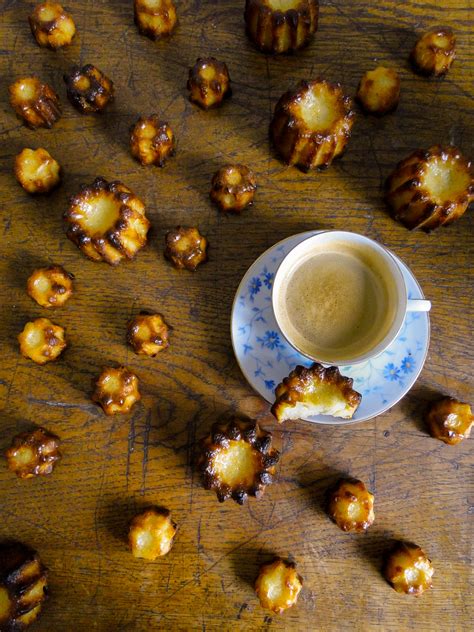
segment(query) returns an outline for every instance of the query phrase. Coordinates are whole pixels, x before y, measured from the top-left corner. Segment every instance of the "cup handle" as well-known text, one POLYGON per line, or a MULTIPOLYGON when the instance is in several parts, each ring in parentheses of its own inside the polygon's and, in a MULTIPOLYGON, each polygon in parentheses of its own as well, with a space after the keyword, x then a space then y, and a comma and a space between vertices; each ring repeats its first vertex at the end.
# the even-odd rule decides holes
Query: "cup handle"
POLYGON ((407 311, 414 312, 429 312, 431 308, 431 303, 429 300, 419 299, 408 299, 407 304, 407 311))

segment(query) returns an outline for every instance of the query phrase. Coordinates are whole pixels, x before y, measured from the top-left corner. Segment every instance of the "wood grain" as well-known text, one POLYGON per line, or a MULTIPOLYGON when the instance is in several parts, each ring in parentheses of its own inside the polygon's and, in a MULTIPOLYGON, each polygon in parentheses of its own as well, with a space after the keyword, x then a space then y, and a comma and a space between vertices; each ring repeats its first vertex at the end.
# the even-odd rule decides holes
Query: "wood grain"
POLYGON ((242 1, 177 1, 180 24, 170 40, 154 43, 139 35, 133 23, 131 0, 67 1, 80 34, 69 49, 55 53, 36 47, 27 24, 30 2, 0 1, 2 93, 0 292, 0 450, 4 450, 17 432, 38 423, 62 437, 63 459, 53 475, 42 480, 20 481, 0 467, 0 537, 16 537, 37 548, 50 571, 51 596, 36 631, 248 630, 467 630, 472 624, 472 541, 473 461, 470 440, 451 448, 429 437, 421 421, 425 404, 441 391, 472 402, 473 214, 431 235, 411 233, 388 217, 382 199, 382 184, 394 165, 415 148, 453 142, 467 154, 473 147, 472 105, 473 53, 471 1, 447 0, 443 2, 331 0, 322 2, 320 28, 312 45, 297 55, 273 58, 259 54, 245 38, 242 1), (232 298, 245 269, 267 246, 298 231, 319 228, 350 228, 387 244, 412 268, 433 305, 431 349, 419 382, 400 404, 375 420, 349 427, 321 427, 302 422, 277 427, 265 402, 248 387, 234 359, 228 332, 232 298), (378 61, 400 69, 403 95, 397 113, 381 119, 358 116, 346 156, 326 172, 305 174, 281 164, 268 145, 268 123, 280 94, 300 79, 320 76, 339 81, 353 95, 360 77, 378 61), (283 451, 278 480, 257 503, 220 505, 213 494, 204 490, 192 465, 198 442, 216 418, 231 410, 257 417, 283 451), (87 261, 63 233, 62 216, 69 196, 98 175, 123 181, 146 202, 153 229, 149 245, 134 261, 115 268, 87 261), (15 337, 28 319, 47 314, 26 296, 25 281, 35 265, 60 263, 76 275, 77 295, 51 318, 65 327, 70 346, 58 362, 42 368, 19 356, 15 337), (375 494, 376 523, 365 536, 341 533, 322 512, 324 492, 341 471, 363 479, 375 494), (395 594, 380 576, 381 557, 395 537, 417 541, 431 557, 436 569, 433 590, 417 600, 395 594), (134 560, 125 545, 127 522, 141 506, 151 503, 167 505, 180 529, 169 556, 152 564, 134 560), (7 84, 32 72, 56 87, 63 102, 63 117, 52 130, 29 131, 16 120, 8 105, 7 84), (306 582, 297 606, 280 617, 262 611, 251 588, 259 565, 273 554, 293 555, 306 582), (418 31, 440 23, 452 26, 458 35, 458 58, 446 79, 434 81, 413 75, 406 61, 418 31), (249 164, 260 182, 254 207, 239 217, 224 217, 211 207, 207 194, 213 172, 228 160, 249 164), (103 116, 81 116, 66 102, 62 73, 75 63, 94 63, 115 81, 117 97, 103 116), (107 419, 90 400, 90 381, 108 363, 124 363, 139 375, 143 399, 128 416, 107 419), (163 170, 140 167, 128 151, 128 128, 139 115, 159 111, 175 130, 179 149, 163 170), (186 99, 187 70, 199 55, 210 54, 228 63, 235 94, 221 109, 203 113, 186 99), (64 166, 64 185, 49 197, 31 197, 22 191, 12 176, 12 158, 23 146, 44 146, 64 166), (175 271, 161 257, 165 231, 179 223, 198 225, 211 244, 211 260, 194 274, 175 271), (171 347, 154 359, 138 358, 125 343, 125 321, 143 309, 158 309, 173 327, 171 347))

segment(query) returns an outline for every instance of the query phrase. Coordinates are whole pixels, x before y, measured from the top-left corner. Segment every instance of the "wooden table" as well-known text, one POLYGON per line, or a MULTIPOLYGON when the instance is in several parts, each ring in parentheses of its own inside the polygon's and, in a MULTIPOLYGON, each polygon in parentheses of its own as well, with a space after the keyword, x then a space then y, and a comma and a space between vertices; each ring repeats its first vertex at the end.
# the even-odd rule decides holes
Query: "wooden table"
POLYGON ((56 53, 37 47, 26 24, 30 3, 2 0, 2 86, 1 289, 0 450, 6 449, 15 433, 39 424, 61 436, 63 459, 52 476, 24 482, 0 467, 0 536, 17 538, 37 548, 49 570, 51 597, 34 629, 47 632, 174 630, 468 630, 474 616, 468 598, 471 581, 472 452, 470 440, 453 448, 429 437, 421 419, 426 403, 443 392, 472 402, 472 276, 474 235, 470 213, 450 227, 431 234, 411 233, 388 217, 382 198, 383 182, 396 163, 416 148, 452 142, 467 154, 472 148, 472 2, 449 0, 443 2, 331 0, 322 2, 320 28, 314 42, 298 55, 273 58, 259 54, 245 38, 241 1, 178 1, 180 25, 171 39, 156 44, 136 33, 130 0, 65 2, 75 18, 79 34, 71 48, 56 53), (410 265, 433 304, 431 348, 425 368, 415 387, 397 406, 374 420, 348 427, 325 427, 297 421, 279 427, 269 413, 269 407, 246 383, 234 359, 229 334, 229 317, 234 293, 245 270, 264 249, 288 235, 313 228, 345 228, 365 234, 389 246, 410 265), (268 148, 268 123, 279 95, 299 79, 320 76, 340 82, 353 95, 362 73, 378 62, 399 68, 403 92, 397 113, 381 119, 358 116, 346 156, 324 173, 305 174, 283 165, 268 148), (249 414, 271 430, 283 453, 276 482, 259 502, 218 504, 214 494, 203 489, 193 464, 199 441, 218 416, 229 411, 249 414), (148 247, 132 262, 113 268, 86 260, 64 234, 62 216, 69 196, 98 175, 124 181, 145 201, 153 227, 148 247), (77 294, 51 318, 65 327, 70 346, 59 361, 41 368, 19 355, 16 336, 28 319, 49 315, 27 296, 24 283, 34 266, 60 263, 77 276, 77 294), (376 522, 366 535, 345 535, 325 516, 322 506, 324 492, 342 471, 365 480, 376 496, 376 522), (417 600, 394 593, 380 575, 381 558, 395 537, 417 541, 427 552, 436 567, 433 590, 417 600), (7 104, 7 84, 31 72, 52 84, 62 96, 64 115, 52 130, 30 131, 18 122, 7 104), (152 564, 133 559, 126 546, 127 522, 140 508, 151 503, 167 505, 180 528, 172 553, 152 564), (261 610, 252 587, 259 564, 274 554, 293 555, 306 582, 297 606, 280 617, 261 610), (219 215, 208 200, 209 180, 217 167, 228 161, 244 162, 255 170, 259 184, 255 206, 238 218, 219 215), (453 26, 458 36, 458 58, 445 80, 428 80, 414 75, 406 62, 418 31, 440 23, 453 26), (178 152, 163 169, 141 167, 128 152, 128 128, 138 115, 159 111, 177 132, 178 152), (95 64, 115 81, 116 101, 103 116, 81 116, 66 100, 61 74, 76 62, 95 64), (124 363, 139 375, 143 399, 129 415, 107 418, 90 400, 90 381, 109 363, 124 363), (235 94, 221 109, 203 113, 186 99, 187 70, 199 55, 212 54, 228 63, 235 94), (64 168, 64 184, 51 196, 30 197, 16 183, 11 170, 13 156, 24 146, 45 146, 64 168), (211 243, 211 260, 194 274, 174 270, 162 258, 164 232, 179 223, 199 226, 211 243), (127 319, 143 309, 160 310, 174 327, 171 348, 154 359, 137 357, 123 341, 127 319))

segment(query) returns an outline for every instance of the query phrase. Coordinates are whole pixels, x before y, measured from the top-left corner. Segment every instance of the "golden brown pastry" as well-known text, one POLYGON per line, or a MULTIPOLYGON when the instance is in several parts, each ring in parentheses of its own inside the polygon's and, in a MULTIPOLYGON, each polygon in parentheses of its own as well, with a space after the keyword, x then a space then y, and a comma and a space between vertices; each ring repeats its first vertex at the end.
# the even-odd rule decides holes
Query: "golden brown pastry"
POLYGON ((275 466, 279 459, 279 452, 272 447, 272 433, 262 430, 256 422, 232 417, 227 423, 215 423, 210 434, 202 441, 198 467, 203 471, 205 488, 214 490, 220 503, 231 498, 241 505, 247 500, 248 496, 261 497, 265 490, 265 486, 272 483, 275 470, 275 466))
POLYGON ((365 111, 371 114, 382 115, 394 111, 398 106, 400 95, 400 78, 398 73, 394 69, 381 66, 365 73, 360 82, 357 93, 357 98, 365 111))
POLYGON ((110 367, 105 369, 97 379, 93 381, 94 391, 92 395, 92 401, 101 406, 106 415, 124 414, 129 412, 134 404, 142 398, 138 389, 138 379, 136 375, 124 367, 112 368, 110 367))
POLYGON ((297 572, 294 564, 277 557, 271 564, 263 564, 260 568, 259 574, 255 586, 256 593, 260 600, 261 606, 278 614, 282 614, 287 609, 296 604, 300 592, 303 584, 303 579, 297 572))
POLYGON ((114 266, 125 258, 133 259, 137 252, 146 245, 150 224, 145 214, 145 207, 142 201, 127 187, 119 181, 110 182, 99 176, 91 185, 82 187, 78 194, 70 198, 70 205, 64 216, 68 225, 67 234, 68 238, 75 243, 86 256, 95 261, 104 261, 114 266))
POLYGON ((445 27, 432 29, 421 35, 417 41, 410 57, 412 63, 415 69, 421 74, 432 76, 440 76, 446 74, 449 70, 456 57, 456 39, 452 29, 445 27))
POLYGON ((33 35, 40 46, 56 49, 70 45, 75 34, 76 30, 75 24, 72 18, 63 8, 61 4, 47 1, 39 4, 35 7, 28 19, 31 29, 33 35))
POLYGON ((252 204, 257 186, 255 175, 249 168, 244 165, 238 164, 231 164, 220 168, 214 175, 212 179, 210 195, 211 200, 224 212, 239 213, 244 209, 252 204))
POLYGON ((90 63, 82 67, 74 66, 68 74, 64 74, 63 78, 66 85, 67 95, 70 102, 78 111, 85 114, 99 112, 103 111, 109 102, 113 100, 114 96, 114 86, 112 81, 101 71, 90 63))
POLYGON ((42 83, 37 77, 24 77, 16 81, 9 87, 10 101, 12 107, 18 117, 22 119, 27 126, 33 129, 40 127, 50 128, 59 120, 61 113, 59 98, 55 91, 48 84, 42 83))
POLYGON ((397 592, 409 594, 416 596, 420 595, 432 586, 432 577, 434 573, 434 569, 430 561, 422 550, 418 545, 407 542, 398 542, 386 559, 384 569, 384 575, 386 579, 397 592))
POLYGON ((130 143, 132 155, 143 165, 155 164, 162 168, 168 158, 174 155, 175 151, 175 140, 173 132, 170 126, 159 118, 157 114, 150 115, 152 116, 140 118, 134 126, 131 131, 130 143))
POLYGON ((167 554, 172 547, 176 532, 176 525, 171 519, 169 510, 162 508, 150 508, 139 514, 134 517, 131 522, 129 532, 129 544, 134 557, 153 561, 159 557, 167 554))
POLYGON ((474 423, 474 417, 470 405, 459 401, 450 397, 443 397, 443 398, 431 404, 426 413, 425 418, 427 424, 431 435, 436 438, 450 445, 455 445, 459 443, 470 436, 471 430, 474 423))
POLYGON ((316 168, 327 168, 333 160, 342 154, 350 137, 354 119, 354 112, 352 108, 352 100, 344 95, 340 86, 323 80, 310 81, 302 81, 295 90, 288 91, 281 97, 276 106, 270 128, 270 132, 275 148, 287 164, 295 165, 304 171, 316 168))
POLYGON ((43 429, 44 428, 38 428, 33 431, 20 433, 13 438, 12 445, 6 452, 7 463, 10 470, 16 473, 19 478, 26 479, 38 476, 51 474, 57 462, 61 457, 59 450, 59 438, 43 429))
POLYGON ((41 611, 43 602, 47 599, 47 572, 38 555, 33 549, 18 542, 5 541, 0 543, 0 631, 5 632, 16 632, 30 626, 38 617, 41 611))
POLYGON ((353 383, 352 379, 341 375, 338 368, 334 366, 326 368, 318 363, 314 363, 308 368, 299 365, 276 387, 275 394, 276 398, 271 410, 278 422, 316 415, 326 415, 346 419, 351 419, 359 406, 362 396, 352 388, 353 383))
POLYGON ((56 325, 46 318, 39 318, 26 324, 23 330, 18 336, 20 351, 24 357, 31 359, 38 364, 43 365, 58 358, 67 345, 65 338, 65 331, 61 326, 56 325))
POLYGON ((73 292, 73 280, 74 276, 66 271, 62 266, 53 265, 49 267, 36 269, 29 277, 27 283, 27 294, 41 306, 46 308, 59 307, 63 306, 71 296, 73 292))
POLYGON ((14 168, 14 173, 17 180, 24 189, 31 194, 42 193, 48 193, 58 185, 60 181, 60 173, 61 169, 59 164, 44 148, 39 148, 35 150, 29 148, 25 148, 15 157, 14 168))
POLYGON ((353 531, 360 532, 364 531, 373 524, 375 518, 373 509, 374 501, 374 497, 367 489, 364 483, 360 480, 348 478, 340 480, 330 494, 328 508, 329 515, 340 528, 344 531, 353 531))
POLYGON ((246 30, 250 38, 261 51, 268 53, 281 53, 290 52, 300 49, 309 43, 317 29, 318 25, 319 4, 318 0, 246 0, 245 15, 246 30))
POLYGON ((386 200, 393 218, 399 221, 409 229, 421 229, 428 232, 441 226, 449 224, 462 216, 474 198, 474 184, 471 168, 471 163, 464 158, 459 150, 452 146, 443 146, 437 145, 425 151, 419 149, 399 163, 388 179, 386 185, 386 200))
POLYGON ((169 346, 169 327, 165 322, 161 314, 151 314, 143 313, 138 315, 129 321, 127 331, 127 341, 138 355, 146 355, 153 357, 165 349, 169 346))
POLYGON ((177 16, 175 7, 172 0, 134 0, 134 10, 135 22, 140 33, 153 39, 157 39, 170 34, 173 30, 177 22, 177 16))
POLYGON ((200 234, 198 229, 193 227, 184 227, 178 226, 166 234, 164 256, 178 269, 186 269, 195 271, 199 265, 207 261, 207 250, 208 244, 206 238, 200 234))
POLYGON ((195 65, 189 71, 189 78, 187 84, 190 100, 206 110, 220 105, 223 99, 231 96, 230 78, 226 64, 212 57, 206 58, 198 58, 195 65))

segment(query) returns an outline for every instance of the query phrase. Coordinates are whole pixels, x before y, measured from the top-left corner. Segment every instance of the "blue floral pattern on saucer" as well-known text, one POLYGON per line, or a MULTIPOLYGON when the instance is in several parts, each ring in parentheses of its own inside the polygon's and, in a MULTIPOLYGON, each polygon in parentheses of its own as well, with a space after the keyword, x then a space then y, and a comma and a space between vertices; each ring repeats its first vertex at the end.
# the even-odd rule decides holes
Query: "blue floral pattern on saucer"
MULTIPOLYGON (((298 364, 309 366, 311 361, 291 347, 280 332, 273 313, 271 294, 275 273, 284 256, 300 242, 319 231, 312 231, 292 236, 270 248, 255 261, 243 278, 237 291, 232 312, 231 333, 235 355, 243 373, 250 385, 269 402, 274 402, 274 388, 298 364)), ((428 352, 430 328, 428 312, 409 312, 397 338, 385 351, 374 359, 357 365, 341 367, 341 373, 354 379, 354 388, 362 394, 362 401, 352 420, 339 420, 323 415, 308 417, 307 421, 329 424, 341 424, 367 420, 380 414, 396 404, 411 388, 422 370, 428 352)), ((422 291, 411 271, 399 258, 394 255, 400 265, 407 285, 410 298, 424 298, 422 291)))

